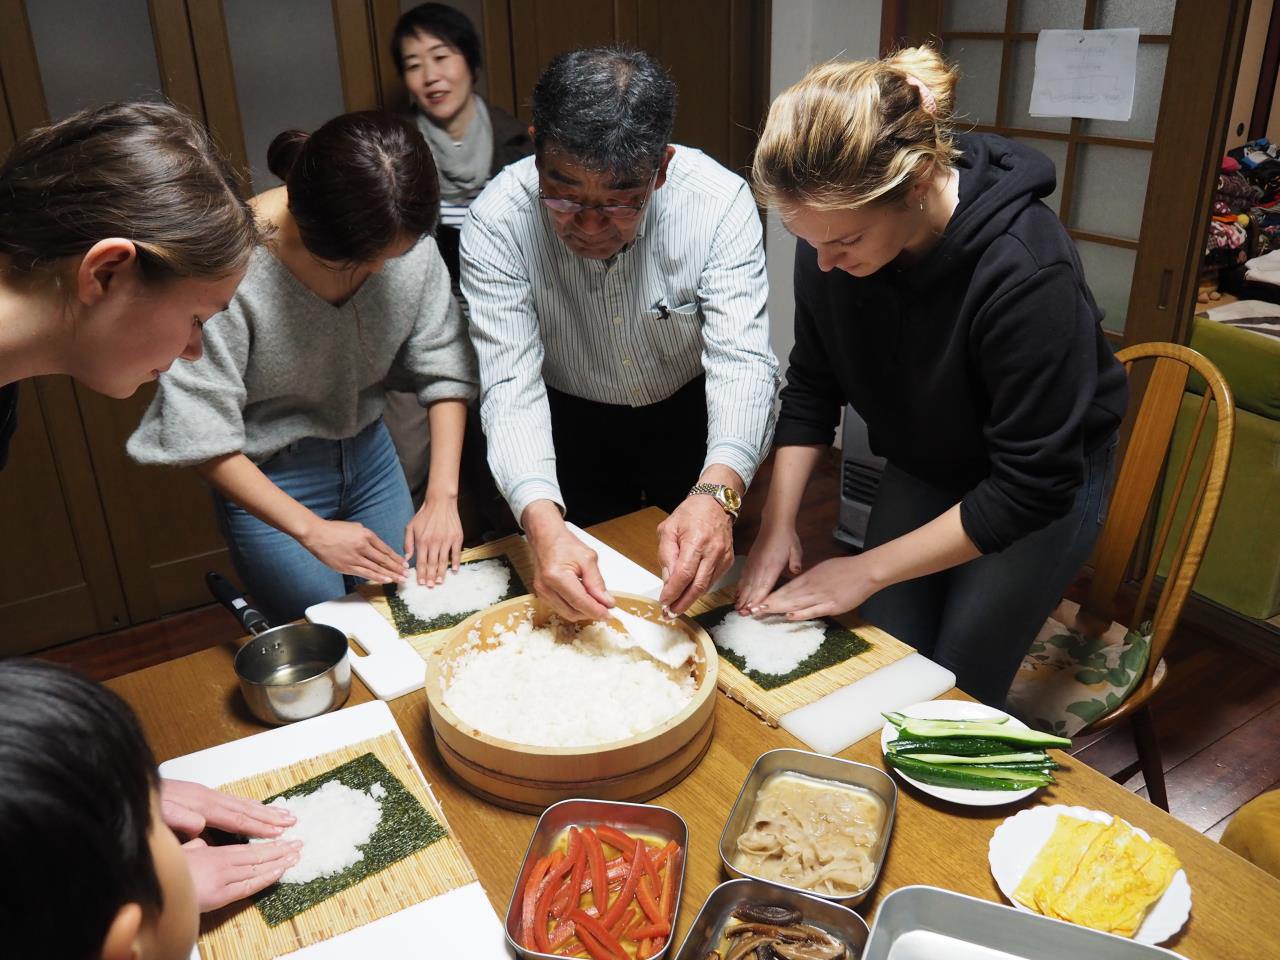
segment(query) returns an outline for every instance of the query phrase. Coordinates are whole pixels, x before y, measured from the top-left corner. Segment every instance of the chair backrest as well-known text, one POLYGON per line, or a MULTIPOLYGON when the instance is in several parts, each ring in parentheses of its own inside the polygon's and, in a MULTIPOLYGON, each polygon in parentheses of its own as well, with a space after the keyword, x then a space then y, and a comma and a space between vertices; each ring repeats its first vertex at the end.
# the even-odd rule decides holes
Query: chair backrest
POLYGON ((1116 597, 1128 573, 1149 515, 1156 516, 1162 479, 1172 486, 1168 504, 1154 537, 1134 609, 1135 621, 1143 620, 1155 579, 1169 543, 1175 547, 1152 619, 1152 646, 1144 683, 1149 680, 1176 625, 1199 568, 1218 509, 1230 458, 1234 429, 1234 402, 1229 386, 1215 366, 1201 354, 1184 346, 1168 343, 1149 343, 1131 346, 1116 353, 1130 377, 1131 390, 1142 380, 1135 373, 1149 374, 1141 398, 1130 396, 1131 430, 1105 524, 1094 553, 1094 574, 1082 609, 1102 621, 1114 620, 1116 597), (1207 382, 1181 462, 1167 461, 1189 374, 1193 369, 1207 382), (1216 427, 1199 477, 1188 483, 1203 429, 1212 409, 1216 412, 1216 427), (1175 519, 1181 520, 1174 540, 1175 519), (1189 490, 1191 499, 1180 509, 1189 490))

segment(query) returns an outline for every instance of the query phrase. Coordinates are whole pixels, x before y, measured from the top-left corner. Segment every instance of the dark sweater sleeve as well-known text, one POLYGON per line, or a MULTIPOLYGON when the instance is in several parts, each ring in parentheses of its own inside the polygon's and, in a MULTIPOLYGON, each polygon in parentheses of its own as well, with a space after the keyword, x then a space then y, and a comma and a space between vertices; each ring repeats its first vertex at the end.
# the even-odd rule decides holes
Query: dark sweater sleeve
POLYGON ((1083 477, 1085 417, 1097 391, 1096 318, 1068 264, 1054 264, 1037 271, 992 301, 975 320, 972 348, 990 401, 984 432, 990 459, 989 475, 961 500, 961 518, 966 534, 984 554, 999 551, 1068 513, 1083 477))
POLYGON ((844 397, 830 364, 830 352, 820 339, 810 298, 802 247, 798 242, 794 274, 794 295, 795 305, 794 328, 795 342, 790 354, 785 386, 781 392, 781 408, 774 438, 774 447, 793 445, 832 445, 844 403, 844 397))

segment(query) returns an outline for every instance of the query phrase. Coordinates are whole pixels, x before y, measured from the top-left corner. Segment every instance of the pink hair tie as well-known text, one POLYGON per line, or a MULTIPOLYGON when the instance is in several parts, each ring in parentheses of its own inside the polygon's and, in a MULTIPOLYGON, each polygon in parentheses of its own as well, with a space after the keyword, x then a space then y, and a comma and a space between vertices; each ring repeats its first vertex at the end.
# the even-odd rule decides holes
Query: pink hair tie
POLYGON ((912 86, 918 90, 921 101, 921 105, 924 110, 932 115, 936 115, 937 111, 937 101, 931 89, 922 81, 918 77, 905 73, 904 78, 907 84, 912 86))

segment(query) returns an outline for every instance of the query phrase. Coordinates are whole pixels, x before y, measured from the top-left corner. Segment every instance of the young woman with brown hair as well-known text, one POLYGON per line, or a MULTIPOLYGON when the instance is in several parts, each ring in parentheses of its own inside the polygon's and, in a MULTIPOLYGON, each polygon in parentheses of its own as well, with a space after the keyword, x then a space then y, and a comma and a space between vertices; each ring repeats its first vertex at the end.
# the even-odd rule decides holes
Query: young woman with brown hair
MULTIPOLYGON (((112 103, 82 111, 21 138, 0 165, 0 467, 15 427, 18 379, 42 374, 67 373, 92 389, 113 397, 126 397, 180 358, 193 361, 201 357, 203 324, 231 300, 260 236, 251 209, 237 194, 230 170, 197 122, 169 103, 112 103)), ((276 881, 298 858, 298 843, 278 841, 252 845, 208 846, 200 836, 208 826, 259 838, 273 838, 294 821, 286 812, 183 781, 160 781, 154 813, 183 838, 184 867, 166 854, 166 869, 186 907, 192 898, 203 912, 255 893, 276 881)), ((10 661, 8 691, 30 707, 45 679, 34 667, 10 661)), ((107 729, 101 742, 75 746, 81 757, 110 752, 112 733, 107 729)), ((71 939, 93 927, 94 918, 73 917, 66 933, 71 939)), ((176 849, 169 832, 152 823, 166 849, 176 849)), ((97 799, 106 811, 124 801, 112 796, 97 799)), ((6 721, 17 720, 9 704, 0 703, 6 721)))
POLYGON ((756 191, 797 237, 795 341, 775 439, 777 456, 762 525, 739 591, 740 610, 804 619, 853 609, 957 673, 959 687, 985 702, 999 706, 1037 630, 1090 553, 1105 512, 1109 466, 1126 400, 1125 375, 1108 348, 1074 245, 1055 214, 1040 200, 1054 190, 1055 168, 1043 154, 995 135, 953 132, 954 72, 933 49, 921 46, 881 60, 822 64, 774 101, 753 162, 756 191), (872 448, 888 460, 861 554, 820 563, 803 574, 795 521, 801 495, 822 447, 829 445, 845 402, 867 421, 872 448), (775 590, 782 570, 801 575, 775 590))
POLYGON ((139 462, 197 466, 214 488, 219 521, 239 574, 269 620, 283 622, 303 616, 306 606, 349 593, 357 578, 384 583, 404 580, 414 555, 419 582, 438 582, 461 550, 462 532, 457 510, 458 470, 466 403, 475 393, 474 359, 432 234, 440 208, 436 172, 427 145, 409 123, 384 113, 369 112, 340 115, 311 134, 284 132, 270 146, 269 165, 286 183, 250 201, 268 235, 229 310, 208 328, 205 358, 162 377, 159 392, 127 449, 139 462), (425 502, 415 515, 404 476, 381 418, 387 389, 413 390, 429 412, 432 462, 425 502))
POLYGON ((252 212, 236 192, 229 168, 191 117, 167 103, 114 103, 81 111, 57 123, 32 131, 12 148, 0 167, 0 468, 16 426, 17 381, 40 374, 67 373, 99 393, 124 398, 179 359, 200 357, 202 324, 224 309, 242 278, 257 236, 252 212))

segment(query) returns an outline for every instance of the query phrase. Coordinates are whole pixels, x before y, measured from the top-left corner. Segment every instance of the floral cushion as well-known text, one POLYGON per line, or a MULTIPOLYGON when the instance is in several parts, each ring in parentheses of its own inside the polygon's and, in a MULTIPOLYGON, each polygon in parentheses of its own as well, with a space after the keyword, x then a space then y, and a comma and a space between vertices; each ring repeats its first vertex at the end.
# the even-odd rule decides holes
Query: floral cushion
POLYGON ((1118 707, 1141 680, 1150 656, 1151 626, 1148 621, 1135 631, 1115 622, 1100 636, 1091 635, 1076 627, 1079 605, 1064 599, 1042 627, 1019 668, 1008 698, 1008 708, 1030 725, 1063 736, 1073 736, 1090 723, 1118 707))

